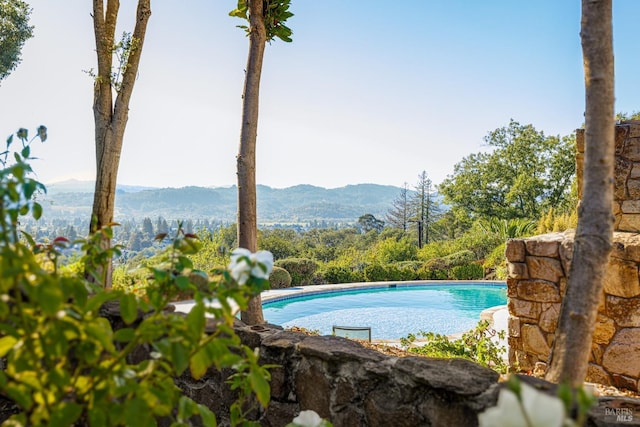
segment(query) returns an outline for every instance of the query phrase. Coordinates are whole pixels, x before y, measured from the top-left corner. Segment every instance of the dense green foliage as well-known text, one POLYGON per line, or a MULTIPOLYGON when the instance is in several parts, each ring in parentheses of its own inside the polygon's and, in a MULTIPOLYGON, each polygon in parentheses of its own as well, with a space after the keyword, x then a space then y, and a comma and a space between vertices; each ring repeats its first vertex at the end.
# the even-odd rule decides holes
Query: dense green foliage
POLYGON ((311 284, 315 273, 318 268, 318 264, 314 260, 303 258, 285 258, 287 259, 276 260, 275 266, 285 269, 291 275, 291 285, 295 286, 302 285, 307 285, 311 284))
POLYGON ((272 272, 269 277, 270 287, 272 289, 283 289, 291 287, 292 280, 291 276, 288 271, 283 268, 276 266, 275 265, 272 272))
POLYGON ((33 36, 33 27, 29 25, 29 18, 31 10, 27 3, 19 0, 0 0, 0 82, 6 78, 17 66, 21 61, 21 51, 24 44, 27 40, 33 36))
MULTIPOLYGON (((148 283, 141 298, 132 293, 117 290, 105 291, 100 282, 88 281, 81 271, 97 276, 98 266, 121 250, 117 246, 104 250, 100 244, 101 238, 112 238, 112 230, 107 226, 87 240, 72 242, 62 236, 47 244, 38 244, 27 233, 19 234, 16 226, 24 215, 40 216, 42 209, 32 198, 37 190, 45 191, 44 186, 30 177, 30 145, 26 129, 20 129, 16 135, 22 146, 12 151, 13 135, 8 139, 6 151, 0 155, 0 328, 0 354, 4 367, 0 372, 0 390, 17 404, 21 411, 11 417, 12 425, 88 425, 95 426, 124 425, 155 426, 159 417, 172 419, 175 426, 190 425, 194 416, 199 417, 204 425, 216 425, 216 417, 208 408, 191 400, 175 384, 173 378, 187 371, 195 379, 201 378, 210 367, 231 369, 235 372, 229 379, 230 387, 238 392, 238 399, 229 410, 232 425, 252 425, 244 420, 254 401, 265 407, 270 399, 268 367, 258 365, 258 354, 242 344, 233 329, 234 316, 230 302, 234 302, 241 308, 246 307, 248 297, 268 287, 268 280, 248 274, 248 281, 242 287, 227 270, 214 271, 209 275, 195 268, 189 257, 197 253, 199 246, 198 238, 179 229, 153 264, 147 267, 148 283), (165 311, 169 302, 184 291, 191 291, 196 303, 186 316, 165 311), (74 269, 71 265, 64 271, 58 267, 59 256, 72 244, 79 245, 83 255, 79 262, 82 268, 74 269), (115 330, 106 316, 118 316, 124 323, 123 327, 115 330), (150 348, 150 358, 131 357, 141 348, 150 348), (215 329, 205 331, 208 315, 218 320, 215 329), (205 304, 211 297, 220 301, 220 308, 205 304)), ((46 129, 42 127, 37 130, 41 140, 46 139, 46 129)), ((248 258, 245 267, 252 272, 255 267, 248 258)))
POLYGON ((451 204, 453 209, 466 211, 472 218, 481 219, 497 218, 504 220, 519 218, 535 220, 549 207, 564 207, 571 203, 570 196, 571 185, 575 171, 575 136, 567 137, 548 137, 538 131, 531 125, 522 125, 512 120, 507 127, 496 129, 485 138, 485 142, 491 147, 493 151, 471 154, 455 165, 454 173, 441 183, 439 190, 445 197, 445 203, 451 204))
MULTIPOLYGON (((290 4, 290 0, 265 0, 263 3, 263 12, 267 41, 271 41, 276 37, 286 42, 291 42, 292 30, 285 25, 286 20, 294 15, 289 10, 290 4)), ((237 8, 231 11, 229 15, 249 21, 248 13, 249 9, 247 0, 238 0, 237 8)), ((237 27, 244 29, 248 34, 250 30, 248 26, 241 25, 237 27)))

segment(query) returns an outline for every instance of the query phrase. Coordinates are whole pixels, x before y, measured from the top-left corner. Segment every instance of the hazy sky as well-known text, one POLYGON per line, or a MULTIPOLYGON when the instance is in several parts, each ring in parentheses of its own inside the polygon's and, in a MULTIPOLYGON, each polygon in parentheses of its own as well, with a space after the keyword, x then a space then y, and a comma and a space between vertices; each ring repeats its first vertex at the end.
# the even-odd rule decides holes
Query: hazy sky
MULTIPOLYGON (((523 124, 530 123, 548 135, 567 135, 583 123, 584 87, 579 31, 580 0, 291 0, 293 43, 277 41, 267 45, 263 69, 257 159, 257 183, 279 188, 305 183, 330 188, 359 183, 414 185, 420 172, 425 171, 436 185, 441 182, 464 156, 486 149, 482 140, 489 131, 507 125, 511 118, 523 124)), ((232 185, 236 182, 235 159, 238 150, 241 115, 241 97, 248 42, 237 18, 227 16, 236 3, 232 0, 154 0, 137 82, 133 94, 118 178, 119 183, 167 187, 232 185)), ((5 136, 23 126, 33 131, 41 123, 49 128, 49 140, 31 151, 40 159, 33 164, 40 180, 49 183, 69 178, 94 179, 95 167, 92 106, 92 79, 82 71, 96 67, 90 2, 85 0, 30 0, 35 36, 25 44, 22 64, 0 86, 0 127, 5 136)), ((614 0, 614 40, 616 60, 616 111, 631 112, 640 110, 640 31, 640 0, 614 0)), ((135 0, 122 0, 119 31, 132 30, 135 0)))

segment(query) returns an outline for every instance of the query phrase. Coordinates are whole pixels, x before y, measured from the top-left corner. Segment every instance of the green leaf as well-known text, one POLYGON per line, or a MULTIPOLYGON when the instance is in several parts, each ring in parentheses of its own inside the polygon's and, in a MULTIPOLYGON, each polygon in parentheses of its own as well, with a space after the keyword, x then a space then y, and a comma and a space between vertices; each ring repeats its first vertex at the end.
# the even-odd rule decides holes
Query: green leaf
POLYGON ((262 406, 266 408, 269 402, 270 398, 270 387, 268 382, 263 374, 260 369, 252 369, 249 375, 249 381, 251 385, 252 389, 255 393, 258 400, 262 406))
POLYGON ((181 342, 171 342, 171 360, 173 361, 177 374, 181 375, 189 365, 189 352, 181 342))
POLYGON ((212 427, 216 427, 217 425, 217 421, 214 413, 205 406, 201 404, 196 405, 198 406, 199 411, 202 422, 203 425, 212 427))
POLYGON ((35 220, 39 220, 41 218, 43 210, 41 205, 39 203, 35 202, 34 202, 32 206, 32 213, 33 217, 35 220))
POLYGON ((97 318, 90 321, 85 324, 85 330, 88 336, 92 337, 101 344, 104 349, 110 352, 114 352, 115 350, 112 339, 113 333, 109 321, 105 318, 97 318))
POLYGON ((134 397, 133 399, 128 400, 125 409, 125 417, 126 425, 131 426, 139 426, 141 427, 151 425, 150 410, 142 399, 138 397, 134 397))
POLYGON ((187 315, 186 318, 189 330, 195 340, 199 340, 199 339, 204 332, 206 322, 205 313, 205 309, 203 301, 198 301, 194 306, 187 315))
POLYGON ((101 289, 97 294, 89 299, 86 306, 86 312, 92 311, 96 311, 106 302, 114 300, 118 298, 120 294, 112 291, 108 292, 101 289))
POLYGON ((38 303, 42 309, 48 316, 55 316, 60 309, 63 301, 63 292, 56 282, 49 282, 47 281, 39 286, 37 294, 38 303))
POLYGON ((92 427, 107 427, 107 416, 106 412, 104 408, 100 407, 89 406, 88 414, 89 416, 89 425, 92 427))
POLYGON ((123 293, 120 298, 120 309, 122 318, 126 324, 130 324, 136 320, 138 316, 138 311, 136 297, 134 294, 128 293, 123 293))
POLYGON ((183 268, 192 269, 193 269, 193 262, 187 257, 183 256, 179 256, 178 259, 179 263, 181 264, 183 268))
POLYGON ((50 425, 54 427, 64 427, 73 425, 75 421, 79 418, 82 412, 83 408, 82 406, 76 403, 72 402, 61 402, 59 406, 53 409, 50 421, 50 425))
POLYGON ((189 363, 190 371, 193 378, 197 380, 201 378, 206 372, 212 362, 212 358, 205 347, 201 349, 191 356, 189 363))
POLYGON ((190 281, 188 277, 186 276, 177 276, 175 279, 175 283, 179 290, 186 290, 188 289, 190 285, 190 281))
POLYGON ((14 346, 17 342, 18 341, 15 337, 11 336, 5 336, 1 338, 0 339, 0 357, 4 357, 14 346))
POLYGON ((30 154, 30 148, 29 146, 25 146, 21 151, 21 154, 23 158, 28 158, 30 154))
POLYGON ((135 329, 131 328, 123 328, 116 331, 115 332, 113 336, 113 340, 120 342, 129 342, 133 340, 135 336, 135 329))

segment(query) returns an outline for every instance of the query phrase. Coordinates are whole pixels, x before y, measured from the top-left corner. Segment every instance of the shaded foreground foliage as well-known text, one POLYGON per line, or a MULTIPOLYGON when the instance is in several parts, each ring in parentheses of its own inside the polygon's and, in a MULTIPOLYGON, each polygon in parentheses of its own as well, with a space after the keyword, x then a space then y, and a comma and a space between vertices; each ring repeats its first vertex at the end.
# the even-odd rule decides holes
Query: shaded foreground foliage
MULTIPOLYGON (((174 383, 173 377, 187 371, 196 379, 202 377, 209 368, 230 368, 235 372, 229 379, 230 387, 236 391, 238 398, 230 409, 231 425, 244 423, 245 414, 255 405, 267 406, 270 396, 268 367, 258 366, 258 355, 240 342, 232 327, 234 317, 231 302, 243 308, 249 297, 268 287, 268 280, 250 275, 244 286, 239 286, 227 270, 219 269, 208 274, 195 268, 188 256, 196 253, 200 246, 196 236, 178 231, 155 264, 147 268, 148 283, 141 297, 119 290, 105 291, 100 282, 92 283, 81 274, 65 271, 57 266, 62 249, 72 243, 65 238, 56 239, 49 244, 38 244, 27 234, 20 234, 17 229, 20 217, 27 215, 39 218, 42 208, 32 199, 36 191, 45 191, 44 186, 30 177, 30 143, 26 129, 20 129, 16 135, 22 147, 12 151, 13 136, 8 139, 6 151, 1 154, 0 189, 0 352, 4 369, 0 371, 0 391, 20 408, 11 418, 12 425, 40 425, 65 426, 77 423, 95 426, 120 425, 152 426, 161 418, 172 420, 174 426, 188 425, 198 416, 205 425, 216 425, 216 416, 207 408, 188 399, 174 383), (191 291, 196 304, 188 315, 166 312, 167 305, 180 292, 191 291), (109 307, 116 307, 125 325, 115 331, 102 313, 109 307), (141 347, 149 349, 152 357, 137 361, 134 355, 141 347), (207 317, 215 318, 215 328, 207 327, 207 317), (214 297, 221 303, 216 307, 206 303, 214 297)), ((103 249, 99 243, 101 239, 112 237, 111 227, 105 227, 89 239, 77 242, 85 253, 80 262, 90 273, 119 251, 118 247, 103 249)), ((41 140, 46 140, 46 129, 42 126, 37 132, 41 140)))

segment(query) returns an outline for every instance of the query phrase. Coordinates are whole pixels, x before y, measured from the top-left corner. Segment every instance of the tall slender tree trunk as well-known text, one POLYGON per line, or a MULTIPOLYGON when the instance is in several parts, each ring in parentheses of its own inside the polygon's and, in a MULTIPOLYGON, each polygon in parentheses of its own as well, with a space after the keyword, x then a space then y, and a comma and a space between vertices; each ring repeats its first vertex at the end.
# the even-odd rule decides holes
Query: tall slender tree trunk
POLYGON ((612 214, 614 158, 614 63, 612 41, 612 0, 582 0, 581 36, 584 62, 586 95, 585 152, 583 183, 583 198, 580 205, 573 255, 568 282, 551 356, 551 362, 546 378, 554 382, 566 382, 575 387, 582 385, 586 375, 591 348, 597 310, 602 291, 604 275, 612 245, 614 219, 612 214))
MULTIPOLYGON (((245 248, 253 252, 257 251, 257 204, 255 171, 257 130, 259 109, 259 91, 262 66, 266 41, 266 32, 263 15, 263 0, 248 0, 250 32, 249 37, 249 51, 244 86, 242 120, 239 153, 237 157, 238 197, 238 239, 239 247, 245 248)), ((247 310, 241 313, 241 319, 248 324, 259 324, 264 323, 262 308, 261 297, 258 295, 250 299, 247 310)))
MULTIPOLYGON (((94 102, 93 106, 95 130, 96 164, 96 177, 90 234, 113 222, 116 182, 124 134, 128 117, 129 104, 137 74, 148 21, 151 14, 150 0, 138 0, 136 23, 132 38, 133 44, 126 66, 121 72, 122 78, 114 103, 112 75, 114 40, 120 0, 107 0, 106 8, 103 0, 93 0, 93 14, 98 70, 94 86, 94 102)), ((111 259, 99 271, 101 281, 106 288, 111 287, 111 259)), ((111 244, 109 238, 102 242, 103 248, 109 248, 111 244)))

